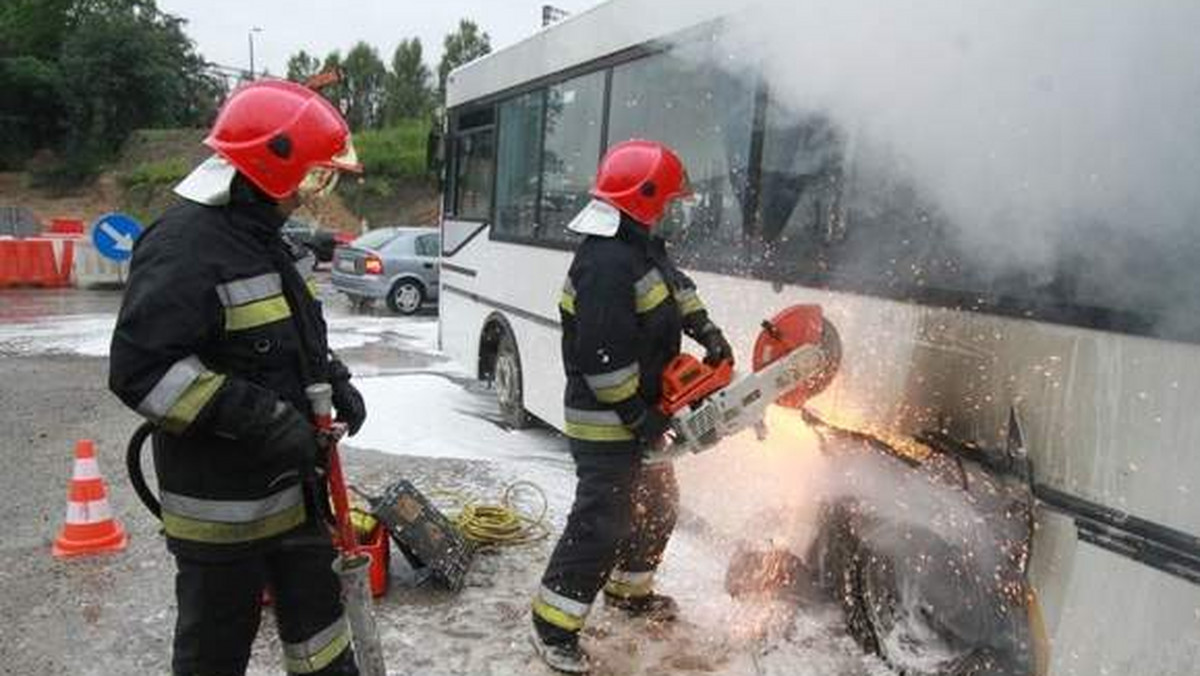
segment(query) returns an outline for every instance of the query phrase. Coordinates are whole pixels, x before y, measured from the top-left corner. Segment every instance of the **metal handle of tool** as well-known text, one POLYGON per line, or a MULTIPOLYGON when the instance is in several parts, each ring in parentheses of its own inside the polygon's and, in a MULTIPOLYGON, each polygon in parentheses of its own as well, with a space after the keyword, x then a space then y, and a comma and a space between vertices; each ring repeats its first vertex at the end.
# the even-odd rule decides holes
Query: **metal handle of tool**
POLYGON ((307 386, 306 393, 312 409, 314 422, 323 443, 328 444, 328 458, 326 472, 330 495, 334 508, 340 555, 333 564, 333 569, 341 581, 342 595, 351 629, 356 659, 362 676, 387 676, 376 623, 371 608, 371 595, 369 583, 370 556, 360 550, 350 517, 349 501, 337 446, 338 435, 332 419, 332 386, 326 382, 307 386))
POLYGON ((313 414, 313 422, 318 431, 322 443, 328 444, 326 474, 331 499, 333 503, 339 549, 350 555, 358 554, 359 549, 350 516, 349 500, 337 446, 336 435, 334 431, 332 412, 332 387, 327 383, 318 383, 305 388, 313 414))

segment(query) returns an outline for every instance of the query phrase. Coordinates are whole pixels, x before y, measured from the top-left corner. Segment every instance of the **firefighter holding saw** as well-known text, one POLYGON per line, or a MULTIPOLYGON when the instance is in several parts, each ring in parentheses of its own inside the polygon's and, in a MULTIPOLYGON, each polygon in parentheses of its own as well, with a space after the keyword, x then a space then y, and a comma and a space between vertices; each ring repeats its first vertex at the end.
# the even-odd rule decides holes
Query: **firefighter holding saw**
POLYGON ((677 154, 661 143, 633 140, 614 146, 601 163, 591 195, 595 198, 567 227, 586 236, 576 251, 560 300, 563 360, 566 372, 565 427, 578 478, 575 500, 564 531, 552 555, 532 604, 535 650, 550 667, 567 673, 586 673, 590 663, 578 640, 592 603, 602 590, 606 603, 630 614, 660 621, 673 620, 678 611, 673 598, 655 591, 653 577, 675 524, 678 490, 671 463, 643 464, 644 452, 662 442, 671 420, 658 407, 661 372, 680 351, 683 332, 706 348, 706 363, 732 360, 732 348, 709 317, 692 281, 674 266, 656 229, 671 203, 688 194, 686 171, 677 154))
POLYGON ((240 87, 227 100, 205 142, 215 153, 174 189, 183 199, 164 213, 138 241, 111 349, 110 387, 126 404, 157 425, 153 444, 164 533, 177 564, 176 590, 178 609, 172 665, 175 676, 244 674, 260 620, 263 589, 271 590, 288 674, 358 674, 333 563, 336 554, 317 504, 327 503, 319 488, 325 451, 314 429, 305 387, 316 382, 331 382, 337 415, 355 433, 365 420, 366 410, 345 366, 329 353, 321 307, 303 275, 311 273, 311 260, 299 260, 280 235, 281 225, 304 200, 331 189, 340 171, 359 172, 347 124, 338 111, 317 93, 294 83, 266 79, 240 87))

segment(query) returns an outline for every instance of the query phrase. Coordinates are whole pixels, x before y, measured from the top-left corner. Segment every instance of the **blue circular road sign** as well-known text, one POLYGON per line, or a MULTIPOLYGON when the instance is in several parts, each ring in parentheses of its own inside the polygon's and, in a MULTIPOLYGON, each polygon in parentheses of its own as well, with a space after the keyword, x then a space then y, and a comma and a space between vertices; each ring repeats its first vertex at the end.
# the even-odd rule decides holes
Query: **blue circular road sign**
POLYGON ((118 213, 111 213, 103 216, 95 222, 92 228, 92 239, 97 251, 108 259, 119 262, 127 260, 131 258, 134 243, 141 233, 142 229, 136 220, 126 215, 118 213))

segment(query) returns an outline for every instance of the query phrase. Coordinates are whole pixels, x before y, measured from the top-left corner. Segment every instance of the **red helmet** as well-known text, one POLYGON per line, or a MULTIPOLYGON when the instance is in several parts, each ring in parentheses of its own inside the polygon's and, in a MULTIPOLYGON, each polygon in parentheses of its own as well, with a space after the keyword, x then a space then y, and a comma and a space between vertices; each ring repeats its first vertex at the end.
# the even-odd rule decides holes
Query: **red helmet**
POLYGON ((631 140, 620 143, 610 149, 602 161, 591 193, 594 197, 610 204, 647 227, 655 225, 661 218, 672 200, 690 194, 686 172, 680 158, 666 145, 653 141, 631 140))
POLYGON ((216 122, 204 143, 226 159, 234 167, 267 195, 278 200, 292 196, 312 172, 327 183, 337 170, 360 172, 361 168, 356 159, 347 123, 334 106, 316 92, 297 83, 280 80, 260 80, 242 86, 232 93, 219 112, 216 122))

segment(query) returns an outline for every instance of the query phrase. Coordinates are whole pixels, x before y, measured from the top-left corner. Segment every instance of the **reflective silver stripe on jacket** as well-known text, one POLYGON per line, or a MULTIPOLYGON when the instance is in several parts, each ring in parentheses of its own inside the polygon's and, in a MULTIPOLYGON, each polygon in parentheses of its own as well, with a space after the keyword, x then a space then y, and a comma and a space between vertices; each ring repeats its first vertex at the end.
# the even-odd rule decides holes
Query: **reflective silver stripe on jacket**
POLYGON ((146 417, 156 420, 162 419, 188 388, 206 369, 196 356, 189 356, 173 364, 141 402, 137 405, 137 410, 146 417))
POLYGON ((291 674, 315 673, 327 667, 349 647, 351 639, 350 629, 345 616, 341 616, 335 622, 303 642, 283 644, 284 659, 286 671, 291 674))
POLYGON ((564 433, 571 438, 588 441, 627 441, 635 439, 633 433, 625 426, 616 412, 611 410, 586 410, 567 407, 564 411, 564 433))
POLYGON ((706 309, 705 305, 694 288, 683 288, 675 291, 674 296, 679 309, 680 314, 685 317, 690 314, 706 309))
POLYGON ((284 511, 303 502, 303 493, 300 485, 295 485, 262 499, 256 500, 210 500, 161 491, 162 508, 177 515, 201 520, 228 523, 246 523, 256 521, 284 511))
POLYGON ((606 373, 593 375, 584 375, 585 380, 598 400, 603 403, 617 403, 625 400, 635 395, 638 391, 640 370, 638 362, 635 361, 629 365, 606 373))
POLYGON ((164 491, 161 494, 163 528, 168 536, 179 539, 212 544, 227 544, 255 541, 283 534, 304 523, 307 516, 302 491, 299 486, 292 486, 260 500, 211 500, 179 495, 164 491))
POLYGON ((207 370, 196 356, 189 356, 173 364, 138 405, 137 410, 152 421, 162 424, 168 431, 177 432, 187 428, 224 382, 224 377, 207 370))
POLYGON ((268 273, 259 276, 237 280, 219 285, 216 289, 222 303, 226 307, 234 307, 273 297, 283 293, 282 281, 279 273, 268 273))
POLYGON ((635 284, 635 305, 637 313, 643 313, 651 311, 663 302, 671 294, 658 269, 652 269, 635 284))

